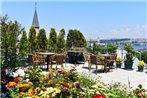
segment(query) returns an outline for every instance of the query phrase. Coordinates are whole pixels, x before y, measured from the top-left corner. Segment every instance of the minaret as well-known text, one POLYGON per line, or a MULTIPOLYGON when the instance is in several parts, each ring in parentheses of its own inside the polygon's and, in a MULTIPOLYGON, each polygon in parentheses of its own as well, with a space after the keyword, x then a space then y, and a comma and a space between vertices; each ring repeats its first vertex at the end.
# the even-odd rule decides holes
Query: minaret
POLYGON ((37 3, 35 1, 35 10, 33 20, 32 24, 35 28, 37 35, 39 31, 39 25, 37 13, 37 3))

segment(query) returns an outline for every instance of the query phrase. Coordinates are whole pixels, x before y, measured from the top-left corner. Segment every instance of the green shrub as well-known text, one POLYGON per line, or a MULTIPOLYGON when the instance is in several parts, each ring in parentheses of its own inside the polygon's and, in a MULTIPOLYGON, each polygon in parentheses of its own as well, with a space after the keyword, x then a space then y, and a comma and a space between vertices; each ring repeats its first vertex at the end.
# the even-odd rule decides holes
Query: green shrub
POLYGON ((147 51, 145 51, 141 53, 141 60, 143 60, 147 65, 147 51))

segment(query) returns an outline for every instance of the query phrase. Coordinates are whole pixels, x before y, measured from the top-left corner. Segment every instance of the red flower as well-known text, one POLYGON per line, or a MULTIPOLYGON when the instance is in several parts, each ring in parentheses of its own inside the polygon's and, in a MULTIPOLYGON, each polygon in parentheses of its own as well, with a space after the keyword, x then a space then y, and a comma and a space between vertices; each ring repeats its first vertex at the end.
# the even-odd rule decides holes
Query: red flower
POLYGON ((14 76, 14 82, 17 83, 18 83, 19 79, 17 75, 15 78, 14 76))
POLYGON ((97 94, 92 97, 93 98, 107 98, 105 96, 100 94, 97 94))

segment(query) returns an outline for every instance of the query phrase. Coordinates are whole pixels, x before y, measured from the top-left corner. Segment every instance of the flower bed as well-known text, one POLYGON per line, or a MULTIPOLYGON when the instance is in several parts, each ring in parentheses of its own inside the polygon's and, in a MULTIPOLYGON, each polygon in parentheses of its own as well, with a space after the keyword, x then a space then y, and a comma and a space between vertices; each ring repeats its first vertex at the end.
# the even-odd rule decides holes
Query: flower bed
POLYGON ((28 68, 21 72, 17 71, 18 72, 13 74, 15 74, 15 76, 13 80, 3 84, 8 89, 8 93, 7 97, 18 98, 25 98, 23 97, 32 98, 78 98, 76 97, 83 98, 129 98, 129 97, 133 98, 134 95, 133 94, 131 90, 127 90, 127 86, 119 83, 115 83, 110 85, 106 84, 105 84, 98 79, 94 80, 89 76, 83 75, 76 72, 75 68, 69 69, 71 70, 60 69, 56 70, 42 71, 41 69, 34 67, 28 67, 28 68), (18 73, 18 77, 17 75, 18 73))

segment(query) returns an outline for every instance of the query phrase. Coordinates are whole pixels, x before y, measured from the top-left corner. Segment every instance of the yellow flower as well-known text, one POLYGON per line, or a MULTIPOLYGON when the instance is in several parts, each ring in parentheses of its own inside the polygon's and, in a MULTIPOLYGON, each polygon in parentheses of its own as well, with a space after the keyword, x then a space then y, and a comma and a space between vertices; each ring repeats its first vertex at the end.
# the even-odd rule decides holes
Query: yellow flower
POLYGON ((73 90, 74 90, 78 89, 74 87, 73 90))
POLYGON ((14 82, 9 82, 7 85, 8 88, 13 87, 17 84, 14 82))
POLYGON ((119 57, 115 60, 118 62, 122 62, 123 59, 120 57, 119 57))
POLYGON ((24 85, 23 83, 23 87, 29 87, 30 85, 25 83, 24 85))
POLYGON ((145 64, 143 60, 141 60, 140 62, 139 60, 138 66, 144 66, 145 64))
POLYGON ((57 86, 57 87, 62 85, 58 83, 54 85, 57 86))
POLYGON ((50 70, 49 72, 54 76, 56 76, 58 72, 57 70, 50 70))
POLYGON ((23 88, 24 87, 23 84, 19 83, 17 86, 20 88, 23 88))
POLYGON ((59 80, 59 84, 63 85, 64 83, 60 81, 59 80))
POLYGON ((33 89, 29 89, 28 91, 28 95, 31 96, 33 95, 33 89))
POLYGON ((26 93, 24 92, 20 92, 20 95, 24 95, 26 93))
POLYGON ((60 93, 62 91, 60 89, 56 88, 54 88, 55 93, 60 93))
POLYGON ((49 79, 48 84, 50 84, 54 81, 50 80, 49 79))
POLYGON ((33 83, 32 82, 28 82, 29 85, 33 85, 33 83))

